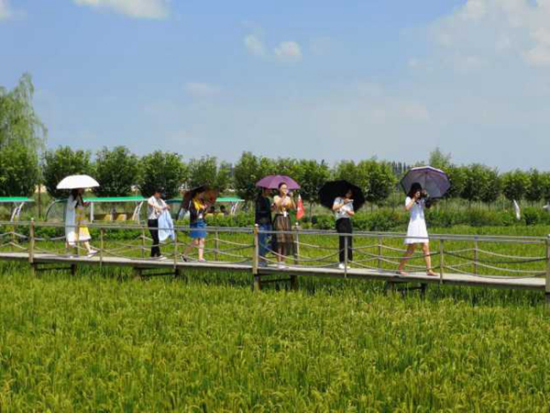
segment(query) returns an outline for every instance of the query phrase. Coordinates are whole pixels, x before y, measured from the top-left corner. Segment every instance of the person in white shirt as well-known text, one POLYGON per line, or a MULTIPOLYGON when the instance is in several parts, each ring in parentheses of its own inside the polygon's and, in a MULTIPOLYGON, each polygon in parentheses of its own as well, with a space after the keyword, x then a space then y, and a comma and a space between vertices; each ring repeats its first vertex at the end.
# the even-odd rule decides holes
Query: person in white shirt
POLYGON ((341 234, 346 234, 339 236, 339 269, 345 269, 346 261, 346 253, 348 263, 353 261, 353 239, 352 235, 353 229, 351 219, 355 214, 353 204, 353 192, 350 188, 344 197, 338 197, 334 199, 333 210, 335 214, 336 224, 336 231, 341 234))
POLYGON ((151 256, 152 258, 156 257, 160 259, 164 258, 161 254, 159 237, 158 232, 159 222, 159 218, 163 212, 170 208, 162 198, 163 189, 160 188, 155 190, 155 194, 148 199, 148 227, 153 241, 151 249, 151 256))
POLYGON ((408 246, 404 257, 402 259, 398 271, 400 275, 408 275, 404 270, 405 265, 416 250, 417 245, 422 245, 427 271, 427 275, 432 276, 438 275, 433 271, 430 253, 428 232, 425 218, 424 209, 428 206, 425 199, 427 194, 419 183, 415 183, 412 185, 405 203, 406 210, 410 212, 410 220, 407 233, 407 237, 404 242, 408 246))

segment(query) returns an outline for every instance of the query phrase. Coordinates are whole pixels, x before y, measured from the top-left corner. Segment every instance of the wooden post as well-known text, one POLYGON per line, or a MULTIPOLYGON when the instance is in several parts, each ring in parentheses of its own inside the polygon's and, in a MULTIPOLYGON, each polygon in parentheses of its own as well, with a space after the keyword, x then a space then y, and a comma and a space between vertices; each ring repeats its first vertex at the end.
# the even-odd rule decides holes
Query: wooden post
POLYGON ((546 256, 547 260, 546 271, 546 280, 545 291, 546 305, 550 307, 550 235, 548 235, 546 242, 546 256))
MULTIPOLYGON (((299 265, 300 246, 299 239, 299 232, 300 228, 298 222, 296 222, 295 227, 295 231, 296 233, 295 238, 294 259, 294 263, 295 265, 299 265)), ((295 275, 290 275, 290 281, 291 289, 293 290, 297 290, 298 288, 298 277, 295 275)))
POLYGON ((174 232, 174 258, 173 260, 175 274, 177 272, 178 256, 178 236, 177 232, 174 232))
POLYGON ((220 247, 219 238, 219 232, 217 229, 215 232, 214 247, 215 249, 214 254, 215 258, 214 256, 215 261, 217 261, 219 260, 219 256, 218 252, 220 247))
POLYGON ((444 270, 445 265, 444 248, 444 240, 442 239, 440 239, 440 264, 440 284, 444 283, 443 282, 444 270))
POLYGON ((29 234, 29 248, 28 252, 29 256, 29 262, 32 266, 34 262, 34 258, 35 238, 35 224, 34 219, 35 218, 31 219, 29 234))
POLYGON ((254 246, 252 261, 252 267, 253 283, 252 287, 253 291, 260 291, 261 287, 261 280, 258 272, 259 262, 259 227, 256 223, 253 230, 254 246))
POLYGON ((383 261, 382 263, 383 250, 382 245, 383 247, 383 238, 381 234, 379 234, 378 237, 378 268, 381 273, 382 269, 383 261))
POLYGON ((100 269, 103 265, 104 258, 105 240, 104 242, 105 234, 105 230, 104 228, 100 228, 100 269))
POLYGON ((11 240, 10 251, 14 252, 16 249, 15 250, 16 238, 16 231, 17 229, 15 221, 13 221, 12 231, 11 236, 11 240))
POLYGON ((479 251, 479 247, 478 238, 479 237, 475 236, 474 247, 474 254, 473 271, 474 275, 478 275, 478 269, 479 251))
POLYGON ((345 278, 347 278, 348 268, 348 252, 349 240, 347 234, 344 238, 344 274, 345 278))
POLYGON ((142 229, 141 244, 142 248, 141 249, 141 258, 144 259, 145 257, 145 237, 146 239, 145 227, 146 226, 142 225, 142 229))
POLYGON ((80 256, 80 221, 78 221, 76 227, 76 248, 77 256, 80 256))

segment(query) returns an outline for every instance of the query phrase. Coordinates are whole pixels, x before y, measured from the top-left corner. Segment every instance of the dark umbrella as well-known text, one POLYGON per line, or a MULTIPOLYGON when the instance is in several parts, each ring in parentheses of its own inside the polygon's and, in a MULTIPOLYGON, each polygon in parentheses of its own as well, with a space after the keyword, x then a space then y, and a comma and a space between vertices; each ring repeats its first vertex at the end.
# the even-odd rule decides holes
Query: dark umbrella
POLYGON ((296 190, 300 189, 300 185, 291 178, 287 176, 281 175, 270 175, 263 178, 255 184, 258 188, 274 189, 278 189, 281 183, 285 183, 289 190, 296 190))
POLYGON ((411 188, 414 183, 419 183, 422 187, 433 198, 442 198, 447 193, 451 186, 450 181, 446 173, 441 170, 428 166, 423 167, 418 167, 410 170, 401 181, 401 185, 404 191, 408 194, 411 188))
POLYGON ((355 211, 357 211, 366 203, 365 197, 361 189, 345 180, 339 180, 335 181, 332 181, 325 183, 319 192, 320 204, 332 210, 335 198, 340 197, 344 197, 347 192, 351 190, 353 194, 353 206, 355 211))

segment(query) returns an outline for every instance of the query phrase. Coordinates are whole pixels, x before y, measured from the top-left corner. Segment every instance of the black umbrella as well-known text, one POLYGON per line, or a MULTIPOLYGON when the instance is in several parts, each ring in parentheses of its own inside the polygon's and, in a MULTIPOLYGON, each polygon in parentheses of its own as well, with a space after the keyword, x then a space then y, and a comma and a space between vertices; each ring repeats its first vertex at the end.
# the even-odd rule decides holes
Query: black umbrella
POLYGON ((344 197, 350 189, 353 193, 352 197, 353 201, 354 210, 357 211, 364 205, 366 201, 363 193, 361 189, 345 180, 339 180, 335 181, 332 181, 325 183, 319 192, 320 204, 332 210, 335 198, 340 197, 344 197))

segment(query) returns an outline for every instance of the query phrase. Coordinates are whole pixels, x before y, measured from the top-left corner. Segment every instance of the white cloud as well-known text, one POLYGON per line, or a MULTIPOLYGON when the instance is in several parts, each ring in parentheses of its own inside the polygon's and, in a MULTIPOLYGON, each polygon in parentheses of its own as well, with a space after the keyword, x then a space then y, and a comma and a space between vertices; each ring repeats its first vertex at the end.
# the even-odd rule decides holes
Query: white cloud
POLYGON ((221 92, 221 89, 217 86, 206 83, 196 82, 189 82, 185 84, 185 89, 188 94, 194 97, 202 98, 209 97, 217 95, 221 92))
POLYGON ((156 19, 163 19, 168 17, 169 13, 169 0, 73 0, 77 5, 88 6, 97 9, 111 10, 115 12, 120 13, 133 18, 156 19))
POLYGON ((244 44, 246 48, 249 53, 255 56, 259 56, 261 57, 266 55, 266 50, 264 45, 260 38, 256 35, 250 34, 252 35, 247 35, 244 39, 244 44))
POLYGON ((510 53, 532 67, 550 67, 550 0, 467 0, 465 4, 447 17, 442 19, 435 24, 432 33, 434 40, 439 44, 457 53, 466 55, 470 58, 475 56, 474 51, 479 59, 486 60, 486 56, 493 57, 499 53, 510 53))
POLYGON ((278 60, 291 62, 298 61, 302 59, 302 53, 300 45, 294 41, 286 41, 280 43, 274 50, 274 54, 278 60))
POLYGON ((10 5, 8 0, 0 0, 0 20, 5 20, 9 19, 13 17, 13 12, 10 5))

